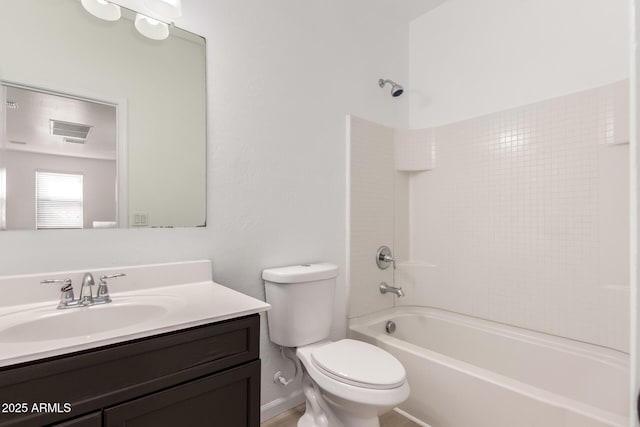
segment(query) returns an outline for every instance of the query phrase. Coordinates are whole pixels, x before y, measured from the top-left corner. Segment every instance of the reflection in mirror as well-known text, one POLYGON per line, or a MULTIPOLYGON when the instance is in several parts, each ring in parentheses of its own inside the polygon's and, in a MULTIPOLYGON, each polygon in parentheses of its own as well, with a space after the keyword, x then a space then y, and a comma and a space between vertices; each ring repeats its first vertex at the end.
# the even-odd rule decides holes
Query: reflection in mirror
MULTIPOLYGON (((140 34, 135 28, 136 12, 122 8, 121 18, 110 23, 91 15, 78 0, 7 0, 0 2, 0 81, 3 85, 0 104, 0 230, 51 228, 37 224, 36 171, 82 175, 82 228, 111 227, 184 227, 203 226, 206 222, 206 120, 205 43, 204 38, 169 25, 169 37, 163 40, 153 40, 140 34), (78 111, 110 110, 113 126, 103 129, 103 118, 81 116, 78 111), (12 175, 29 159, 29 172, 21 171, 19 191, 12 175), (58 97, 58 114, 54 117, 46 105, 58 97), (51 134, 52 119, 60 121, 55 128, 72 135, 51 134), (30 102, 43 104, 44 110, 28 112, 30 102), (82 124, 89 127, 84 144, 73 139, 82 139, 82 124), (101 179, 91 177, 101 169, 98 165, 111 165, 100 173, 101 179), (54 160, 34 162, 37 156, 54 160), (31 199, 27 210, 21 199, 31 199), (24 123, 37 117, 39 122, 24 123), (32 118, 20 118, 24 112, 32 118), (13 110, 11 101, 20 107, 13 110)), ((63 223, 61 227, 80 227, 77 220, 63 223)))
POLYGON ((7 107, 5 125, 5 137, 0 148, 0 169, 3 175, 4 193, 0 197, 0 209, 4 214, 3 229, 41 229, 115 227, 117 223, 116 194, 116 106, 13 86, 2 85, 3 95, 7 107))

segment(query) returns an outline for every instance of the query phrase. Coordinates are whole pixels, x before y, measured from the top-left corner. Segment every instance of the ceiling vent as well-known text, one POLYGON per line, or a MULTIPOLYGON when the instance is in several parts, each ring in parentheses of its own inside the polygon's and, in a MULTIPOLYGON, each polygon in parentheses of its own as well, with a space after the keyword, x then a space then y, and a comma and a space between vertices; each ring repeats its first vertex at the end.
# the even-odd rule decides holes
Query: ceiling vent
POLYGON ((67 137, 63 137, 63 142, 68 143, 81 144, 85 144, 86 142, 86 140, 84 139, 67 137))
POLYGON ((51 134, 57 136, 61 136, 70 138, 75 139, 86 140, 89 133, 93 126, 87 125, 74 123, 61 121, 50 119, 50 126, 51 134))

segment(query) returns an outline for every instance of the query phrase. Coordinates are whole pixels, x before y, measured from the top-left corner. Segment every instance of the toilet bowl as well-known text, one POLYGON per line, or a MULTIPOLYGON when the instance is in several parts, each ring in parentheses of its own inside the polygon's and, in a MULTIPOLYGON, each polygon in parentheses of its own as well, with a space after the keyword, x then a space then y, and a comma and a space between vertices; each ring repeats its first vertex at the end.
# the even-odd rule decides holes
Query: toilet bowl
POLYGON ((404 368, 399 361, 382 349, 366 343, 348 339, 335 342, 316 343, 296 349, 296 354, 302 363, 304 370, 303 389, 307 403, 306 413, 298 422, 298 427, 379 427, 378 417, 407 399, 410 391, 404 368))
POLYGON ((367 343, 349 339, 327 341, 330 331, 335 284, 338 270, 336 265, 323 263, 301 265, 264 270, 265 292, 267 301, 272 307, 267 316, 270 341, 281 346, 296 348, 296 356, 303 366, 303 390, 306 401, 306 411, 298 422, 298 427, 379 427, 379 416, 407 399, 410 391, 403 365, 390 354, 380 348, 367 343))

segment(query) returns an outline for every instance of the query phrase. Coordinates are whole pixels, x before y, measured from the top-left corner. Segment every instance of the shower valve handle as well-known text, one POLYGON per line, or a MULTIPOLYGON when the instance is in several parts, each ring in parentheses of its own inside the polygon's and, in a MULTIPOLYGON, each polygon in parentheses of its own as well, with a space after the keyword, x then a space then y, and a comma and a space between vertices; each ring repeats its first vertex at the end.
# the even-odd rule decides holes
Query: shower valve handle
POLYGON ((377 250, 376 257, 376 262, 377 266, 381 269, 387 269, 392 264, 394 269, 396 268, 395 259, 392 255, 390 248, 386 246, 382 246, 377 250))

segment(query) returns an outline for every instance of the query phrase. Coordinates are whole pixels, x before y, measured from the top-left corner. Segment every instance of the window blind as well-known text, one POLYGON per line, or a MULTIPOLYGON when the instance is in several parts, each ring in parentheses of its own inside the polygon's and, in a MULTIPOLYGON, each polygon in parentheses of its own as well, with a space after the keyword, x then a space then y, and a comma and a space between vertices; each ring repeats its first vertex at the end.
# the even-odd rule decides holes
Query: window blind
POLYGON ((83 228, 83 175, 79 174, 56 173, 50 172, 36 171, 36 229, 56 229, 83 228))

